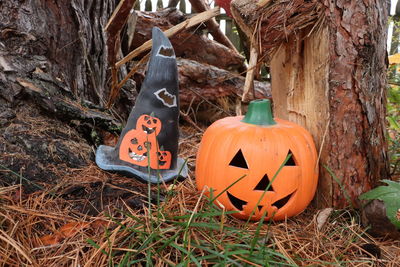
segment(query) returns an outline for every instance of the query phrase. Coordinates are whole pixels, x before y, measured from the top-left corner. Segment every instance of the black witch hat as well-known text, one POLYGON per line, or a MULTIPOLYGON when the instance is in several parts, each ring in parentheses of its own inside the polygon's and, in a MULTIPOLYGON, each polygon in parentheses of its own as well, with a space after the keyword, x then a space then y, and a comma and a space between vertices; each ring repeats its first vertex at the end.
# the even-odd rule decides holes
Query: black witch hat
POLYGON ((187 177, 187 167, 183 159, 178 158, 178 144, 179 132, 178 128, 179 110, 179 98, 178 75, 175 53, 169 40, 159 28, 154 27, 152 31, 153 44, 147 72, 135 104, 130 114, 126 125, 121 134, 116 147, 100 145, 96 152, 96 163, 101 169, 119 172, 130 177, 134 177, 147 182, 156 183, 169 181, 180 176, 187 177))

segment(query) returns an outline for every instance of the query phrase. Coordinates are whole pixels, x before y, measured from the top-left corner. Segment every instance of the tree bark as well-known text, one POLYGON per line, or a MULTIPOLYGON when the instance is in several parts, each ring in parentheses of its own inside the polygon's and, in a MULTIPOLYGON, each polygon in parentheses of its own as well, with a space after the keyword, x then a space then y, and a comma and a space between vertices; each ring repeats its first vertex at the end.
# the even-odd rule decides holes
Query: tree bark
MULTIPOLYGON (((109 69, 107 39, 104 28, 115 7, 115 0, 100 1, 96 0, 85 1, 81 0, 65 1, 17 1, 12 0, 0 2, 0 36, 2 44, 0 47, 3 69, 8 75, 0 75, 0 81, 1 87, 0 96, 9 100, 23 88, 15 80, 29 78, 35 84, 44 83, 38 77, 46 76, 47 82, 59 88, 52 91, 52 95, 62 96, 84 104, 90 107, 104 108, 109 92, 109 69)), ((119 102, 114 107, 120 114, 129 113, 124 110, 128 100, 132 105, 135 95, 135 85, 129 82, 124 89, 119 102)), ((52 90, 49 86, 44 86, 46 90, 52 90)))
POLYGON ((388 14, 387 1, 350 2, 341 0, 329 1, 308 1, 303 4, 301 0, 287 2, 283 1, 268 1, 264 7, 250 6, 250 1, 236 0, 233 4, 233 13, 240 25, 247 27, 245 31, 248 35, 254 31, 256 24, 260 26, 263 53, 269 54, 272 80, 272 94, 276 116, 301 124, 312 133, 320 154, 320 177, 316 200, 319 207, 332 206, 340 208, 350 205, 359 207, 358 195, 376 186, 378 181, 388 177, 387 146, 385 136, 386 72, 386 30, 388 14), (261 15, 273 9, 286 11, 274 17, 261 15), (252 17, 253 23, 249 22, 249 18, 240 14, 248 14, 253 7, 253 13, 260 16, 252 17), (277 29, 284 29, 280 32, 273 32, 277 29), (249 3, 246 7, 243 2, 249 3))
MULTIPOLYGON (((89 144, 98 143, 102 132, 117 132, 120 125, 114 117, 102 112, 108 92, 109 65, 107 59, 106 37, 103 29, 115 6, 114 0, 96 0, 48 1, 44 0, 30 1, 7 0, 0 3, 0 183, 5 184, 19 183, 21 178, 26 190, 33 191, 43 187, 36 184, 58 184, 69 168, 76 168, 88 165, 93 148, 89 144)), ((119 117, 127 116, 130 111, 126 109, 127 101, 131 105, 134 99, 134 85, 132 81, 124 90, 123 96, 116 106, 120 110, 119 117)))

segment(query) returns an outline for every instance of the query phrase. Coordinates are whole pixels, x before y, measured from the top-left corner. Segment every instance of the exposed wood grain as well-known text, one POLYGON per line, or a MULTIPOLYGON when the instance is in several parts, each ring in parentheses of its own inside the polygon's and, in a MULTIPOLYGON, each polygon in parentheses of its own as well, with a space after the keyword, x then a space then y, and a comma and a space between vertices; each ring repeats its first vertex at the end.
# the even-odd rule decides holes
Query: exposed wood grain
MULTIPOLYGON (((320 32, 305 39, 305 32, 299 38, 291 37, 286 44, 280 47, 271 60, 272 94, 273 99, 275 116, 300 124, 307 129, 312 135, 319 151, 321 147, 329 118, 329 101, 328 97, 329 85, 328 77, 329 69, 329 35, 328 30, 325 26, 320 32)), ((324 203, 320 206, 331 206, 330 196, 332 191, 332 177, 325 175, 326 171, 322 166, 320 169, 320 179, 316 201, 324 203)), ((326 149, 322 148, 323 154, 320 162, 320 166, 327 164, 326 159, 326 149)), ((329 136, 325 138, 324 143, 329 142, 329 136)))

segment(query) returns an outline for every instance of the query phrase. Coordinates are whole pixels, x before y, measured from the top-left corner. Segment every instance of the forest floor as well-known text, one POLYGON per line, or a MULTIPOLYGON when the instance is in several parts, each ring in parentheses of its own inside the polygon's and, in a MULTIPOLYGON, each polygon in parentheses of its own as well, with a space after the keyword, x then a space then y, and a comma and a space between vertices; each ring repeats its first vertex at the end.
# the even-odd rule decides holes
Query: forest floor
POLYGON ((222 266, 266 266, 270 265, 295 266, 299 265, 326 266, 400 266, 400 241, 387 238, 374 238, 368 234, 368 228, 362 227, 359 211, 350 209, 318 211, 311 206, 300 215, 282 222, 266 222, 262 224, 242 221, 232 218, 212 204, 195 186, 194 171, 195 158, 201 135, 199 130, 185 124, 181 125, 180 157, 188 160, 190 174, 187 179, 170 184, 150 185, 100 170, 93 162, 94 150, 77 130, 75 126, 47 116, 30 104, 11 108, 1 105, 0 116, 0 192, 0 266, 115 266, 150 265, 161 266, 218 264, 222 266))

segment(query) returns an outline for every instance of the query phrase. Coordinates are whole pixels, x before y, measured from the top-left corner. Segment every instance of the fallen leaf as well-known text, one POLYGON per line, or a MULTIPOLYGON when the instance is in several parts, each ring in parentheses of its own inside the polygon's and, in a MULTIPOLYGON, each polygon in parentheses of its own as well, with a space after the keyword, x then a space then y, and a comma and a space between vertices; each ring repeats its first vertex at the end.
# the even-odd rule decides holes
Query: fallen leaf
POLYGON ((17 202, 21 201, 24 195, 23 188, 19 188, 19 190, 18 188, 12 196, 12 200, 15 202, 17 202))
POLYGON ((101 134, 103 139, 103 143, 108 146, 115 146, 117 144, 118 140, 118 136, 109 132, 105 131, 102 131, 101 134))
POLYGON ((41 241, 43 245, 47 246, 50 245, 54 245, 60 243, 64 238, 61 237, 61 236, 53 234, 49 235, 47 235, 40 238, 41 241))
POLYGON ((76 233, 83 229, 88 227, 90 224, 91 223, 77 222, 72 222, 65 225, 60 228, 59 233, 61 235, 65 238, 74 236, 76 233))
POLYGON ((319 230, 323 229, 322 228, 326 223, 330 215, 333 211, 333 208, 326 208, 318 212, 317 216, 316 214, 317 229, 319 230))
POLYGON ((40 238, 41 241, 43 245, 47 246, 48 245, 54 245, 59 243, 65 239, 71 237, 75 236, 77 233, 85 229, 89 228, 97 230, 101 228, 103 228, 107 226, 107 222, 103 220, 95 220, 95 221, 88 223, 90 222, 74 222, 68 223, 62 226, 56 233, 49 235, 44 236, 40 238))
POLYGON ((104 220, 99 219, 94 221, 91 224, 91 228, 95 230, 102 229, 104 229, 108 224, 108 222, 104 220))

